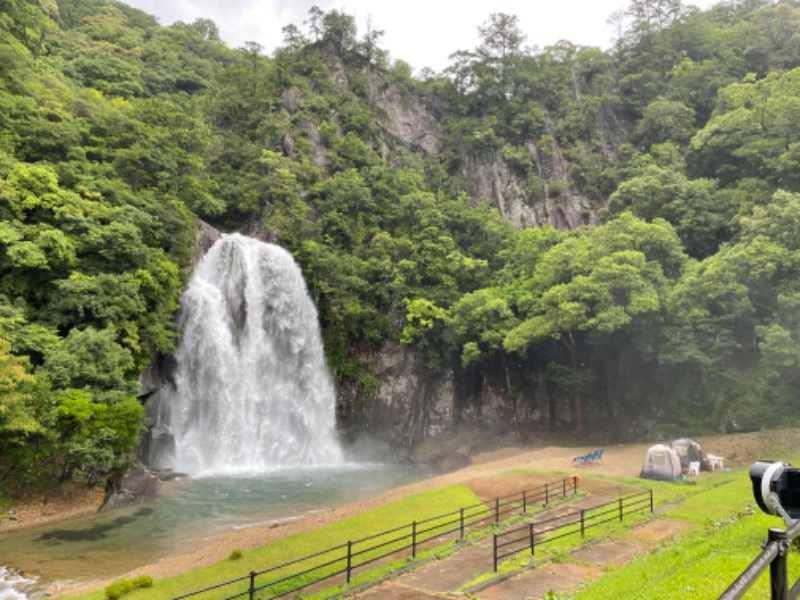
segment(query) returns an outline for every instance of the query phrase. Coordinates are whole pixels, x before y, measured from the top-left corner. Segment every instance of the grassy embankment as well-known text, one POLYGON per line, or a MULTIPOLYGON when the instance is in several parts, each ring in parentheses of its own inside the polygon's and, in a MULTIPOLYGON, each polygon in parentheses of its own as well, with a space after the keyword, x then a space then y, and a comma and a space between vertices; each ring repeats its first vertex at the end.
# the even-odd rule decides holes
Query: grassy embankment
MULTIPOLYGON (((657 500, 657 518, 669 519, 676 522, 676 535, 621 567, 604 566, 605 576, 585 583, 577 592, 553 595, 552 600, 586 600, 600 598, 653 599, 713 599, 719 596, 760 552, 768 528, 784 526, 781 520, 763 513, 756 507, 747 470, 743 469, 730 474, 705 474, 690 485, 645 481, 640 479, 616 480, 652 489, 657 500)), ((612 523, 587 532, 586 539, 575 536, 537 547, 537 561, 548 559, 557 562, 581 564, 569 551, 579 544, 596 540, 628 536, 628 526, 648 516, 626 517, 624 524, 612 523)), ((525 552, 499 565, 499 575, 524 567, 530 560, 525 552)), ((750 590, 747 597, 758 598, 769 596, 769 576, 767 571, 750 590)), ((800 559, 796 550, 789 557, 790 583, 800 576, 800 559)), ((463 587, 467 589, 492 577, 484 576, 463 587)))
MULTIPOLYGON (((652 598, 667 599, 715 599, 724 591, 759 553, 769 527, 783 527, 781 520, 763 513, 755 506, 750 479, 745 469, 728 476, 730 483, 705 489, 664 512, 662 517, 690 524, 679 537, 664 543, 621 568, 609 570, 603 577, 586 585, 577 593, 562 597, 577 600, 600 598, 624 598, 628 600, 652 598)), ((747 597, 756 598, 769 597, 769 575, 767 571, 750 590, 747 597)), ((794 550, 789 557, 790 582, 800 575, 800 560, 794 550)))
MULTIPOLYGON (((241 558, 224 560, 206 568, 174 577, 156 581, 152 587, 135 589, 124 596, 124 600, 159 600, 173 597, 247 575, 251 571, 259 571, 334 547, 351 540, 357 540, 408 524, 413 519, 422 520, 451 512, 459 507, 474 505, 481 502, 467 486, 459 484, 451 487, 431 490, 388 504, 366 513, 310 531, 294 535, 241 554, 241 558)), ((206 598, 230 596, 247 588, 247 581, 218 590, 215 594, 205 594, 197 598, 206 598)), ((303 564, 306 569, 332 560, 331 556, 322 556, 318 560, 303 564)), ((100 600, 104 598, 102 590, 79 597, 88 600, 100 600)), ((342 559, 328 567, 329 572, 341 570, 345 564, 342 559)), ((270 575, 270 581, 280 577, 280 571, 270 575)), ((379 544, 384 540, 377 538, 372 545, 379 544)), ((399 534, 384 536, 387 541, 399 534)), ((408 545, 409 541, 404 541, 396 546, 408 545)))

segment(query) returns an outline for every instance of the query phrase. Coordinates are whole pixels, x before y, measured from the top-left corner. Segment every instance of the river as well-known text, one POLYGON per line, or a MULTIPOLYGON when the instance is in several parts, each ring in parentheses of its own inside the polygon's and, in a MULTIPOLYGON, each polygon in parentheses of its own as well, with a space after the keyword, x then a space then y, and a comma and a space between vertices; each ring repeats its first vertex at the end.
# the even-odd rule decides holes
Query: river
POLYGON ((399 465, 363 464, 342 464, 336 467, 279 469, 259 476, 223 476, 179 479, 165 484, 160 499, 130 508, 78 517, 41 526, 7 532, 0 536, 0 566, 10 567, 28 577, 35 577, 40 588, 55 584, 65 586, 118 577, 137 567, 153 563, 162 558, 186 553, 223 534, 240 528, 286 521, 362 499, 424 478, 427 473, 399 465))

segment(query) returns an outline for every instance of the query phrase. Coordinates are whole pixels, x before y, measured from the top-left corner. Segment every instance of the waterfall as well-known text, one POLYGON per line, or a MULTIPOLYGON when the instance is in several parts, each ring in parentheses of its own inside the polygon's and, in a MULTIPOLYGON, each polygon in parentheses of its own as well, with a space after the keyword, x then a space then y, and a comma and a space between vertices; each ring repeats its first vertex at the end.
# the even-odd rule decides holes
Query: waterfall
POLYGON ((28 579, 12 572, 8 568, 0 566, 0 600, 25 600, 27 596, 26 592, 31 590, 36 583, 34 580, 28 579))
POLYGON ((222 235, 199 264, 181 299, 174 390, 161 412, 166 423, 156 423, 172 432, 175 448, 158 462, 177 471, 193 474, 211 474, 266 471, 285 466, 336 464, 342 456, 336 433, 335 412, 335 388, 324 357, 316 309, 308 295, 301 271, 289 253, 277 246, 239 235, 222 235))

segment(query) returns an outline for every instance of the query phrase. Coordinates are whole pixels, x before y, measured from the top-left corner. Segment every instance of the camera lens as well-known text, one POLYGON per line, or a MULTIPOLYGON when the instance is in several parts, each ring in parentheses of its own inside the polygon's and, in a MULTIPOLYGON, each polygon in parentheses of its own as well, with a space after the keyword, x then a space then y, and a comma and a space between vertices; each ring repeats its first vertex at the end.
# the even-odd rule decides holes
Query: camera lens
POLYGON ((800 469, 794 468, 790 464, 777 461, 762 461, 755 462, 751 468, 749 473, 753 487, 753 495, 759 507, 766 513, 778 516, 774 501, 770 502, 767 497, 772 493, 776 495, 780 505, 792 518, 800 518, 800 469))

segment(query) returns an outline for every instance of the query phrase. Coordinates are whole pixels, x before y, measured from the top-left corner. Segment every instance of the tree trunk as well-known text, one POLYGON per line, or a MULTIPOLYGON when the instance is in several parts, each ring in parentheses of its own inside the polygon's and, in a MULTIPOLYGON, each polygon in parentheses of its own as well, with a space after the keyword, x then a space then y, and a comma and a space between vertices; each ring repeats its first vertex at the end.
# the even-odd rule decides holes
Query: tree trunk
POLYGON ((576 426, 576 431, 581 431, 583 427, 582 420, 583 422, 582 413, 583 412, 582 405, 582 400, 581 396, 580 385, 575 387, 574 396, 574 407, 576 426))
POLYGON ((546 379, 545 386, 548 399, 548 407, 549 431, 555 431, 557 427, 557 408, 556 385, 552 379, 546 379))
POLYGON ((582 387, 581 378, 579 375, 580 370, 578 365, 577 358, 576 342, 570 331, 564 341, 570 353, 571 363, 571 367, 575 375, 573 401, 573 405, 575 417, 575 431, 581 431, 583 427, 581 387, 582 387))

